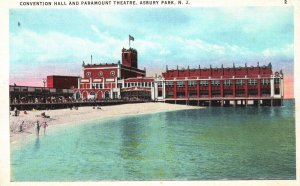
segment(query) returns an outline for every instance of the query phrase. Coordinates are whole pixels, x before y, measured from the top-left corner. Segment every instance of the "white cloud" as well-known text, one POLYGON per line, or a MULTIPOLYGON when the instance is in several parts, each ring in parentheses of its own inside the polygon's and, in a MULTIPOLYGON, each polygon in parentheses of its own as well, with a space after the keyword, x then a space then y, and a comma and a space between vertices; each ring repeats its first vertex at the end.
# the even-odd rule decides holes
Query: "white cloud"
MULTIPOLYGON (((30 30, 23 29, 22 31, 11 35, 11 61, 12 67, 11 71, 15 73, 21 68, 25 68, 27 63, 34 65, 38 65, 45 69, 43 76, 54 73, 58 74, 63 71, 66 65, 72 66, 72 69, 80 71, 80 66, 83 60, 89 63, 91 53, 95 63, 103 62, 106 63, 116 62, 121 59, 121 48, 127 47, 128 39, 119 39, 101 31, 96 25, 90 25, 90 29, 95 33, 97 37, 91 40, 73 36, 57 32, 50 32, 39 34, 30 30), (25 55, 27 59, 23 59, 25 55)), ((141 68, 146 67, 150 70, 149 65, 164 67, 166 65, 173 69, 176 65, 205 66, 214 65, 219 66, 222 62, 225 65, 230 65, 234 62, 240 63, 240 65, 246 61, 249 65, 253 62, 252 59, 262 61, 262 59, 272 61, 273 58, 283 57, 287 58, 293 55, 293 43, 281 48, 268 48, 261 52, 261 57, 259 52, 252 51, 248 48, 232 44, 224 43, 220 44, 212 43, 199 39, 189 39, 178 36, 166 36, 155 35, 137 39, 132 43, 132 47, 136 48, 139 53, 139 65, 141 68)))
MULTIPOLYGON (((16 61, 21 60, 22 56, 28 56, 32 61, 30 62, 44 62, 50 60, 61 60, 67 58, 70 60, 79 59, 83 59, 91 54, 98 54, 103 57, 107 59, 114 59, 119 57, 117 56, 111 56, 111 49, 114 48, 113 46, 122 42, 112 38, 106 37, 106 41, 102 42, 93 41, 86 39, 71 36, 57 32, 50 32, 43 34, 38 34, 29 30, 24 30, 16 35, 11 35, 11 52, 12 60, 16 61)), ((99 30, 96 27, 90 26, 95 30, 100 34, 99 30)))
POLYGON ((262 51, 263 56, 267 57, 268 58, 290 58, 294 56, 294 46, 293 44, 289 44, 284 47, 280 48, 268 48, 262 51))

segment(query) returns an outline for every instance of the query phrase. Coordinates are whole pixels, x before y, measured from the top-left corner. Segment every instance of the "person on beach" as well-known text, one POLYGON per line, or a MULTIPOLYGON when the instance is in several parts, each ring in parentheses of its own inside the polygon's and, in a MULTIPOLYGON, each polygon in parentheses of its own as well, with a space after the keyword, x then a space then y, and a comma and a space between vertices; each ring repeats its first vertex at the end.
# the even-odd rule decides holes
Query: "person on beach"
POLYGON ((24 122, 23 120, 19 127, 19 132, 23 132, 23 128, 24 122))
POLYGON ((38 137, 39 135, 40 127, 41 127, 38 120, 37 119, 36 128, 36 133, 38 137))
POLYGON ((18 116, 18 110, 15 106, 14 110, 15 116, 18 116))
POLYGON ((42 112, 41 115, 43 118, 50 118, 50 116, 46 115, 45 112, 42 112))
POLYGON ((44 130, 44 134, 45 136, 46 129, 48 126, 47 122, 45 121, 43 125, 44 130))

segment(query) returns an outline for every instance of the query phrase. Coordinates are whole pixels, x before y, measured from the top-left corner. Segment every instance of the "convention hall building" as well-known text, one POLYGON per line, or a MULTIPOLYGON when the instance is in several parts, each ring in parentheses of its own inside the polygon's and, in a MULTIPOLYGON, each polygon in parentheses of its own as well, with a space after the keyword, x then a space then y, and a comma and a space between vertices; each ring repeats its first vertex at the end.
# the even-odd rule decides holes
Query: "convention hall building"
POLYGON ((211 106, 248 105, 258 105, 279 106, 283 104, 284 90, 283 71, 273 72, 271 63, 262 66, 258 63, 254 66, 239 66, 223 67, 223 65, 219 67, 191 68, 179 69, 178 67, 174 69, 169 69, 166 65, 166 70, 160 76, 150 77, 146 77, 146 69, 140 69, 138 66, 138 53, 136 49, 131 48, 127 49, 123 48, 121 56, 122 61, 110 64, 106 63, 95 64, 91 63, 87 64, 83 61, 82 68, 82 76, 78 78, 78 86, 74 90, 74 98, 78 100, 103 100, 112 99, 135 100, 148 100, 161 102, 211 106))

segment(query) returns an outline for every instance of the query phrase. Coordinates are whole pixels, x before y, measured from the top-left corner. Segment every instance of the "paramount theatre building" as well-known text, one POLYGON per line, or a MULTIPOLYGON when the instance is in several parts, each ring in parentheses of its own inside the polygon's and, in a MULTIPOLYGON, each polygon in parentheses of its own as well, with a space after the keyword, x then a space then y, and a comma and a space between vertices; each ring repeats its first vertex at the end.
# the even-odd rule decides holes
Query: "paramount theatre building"
POLYGON ((127 49, 122 48, 122 61, 114 64, 92 64, 92 59, 90 64, 82 63, 82 76, 78 81, 78 89, 75 90, 74 96, 76 99, 89 100, 119 99, 130 100, 149 100, 162 102, 211 106, 212 105, 224 106, 233 105, 258 105, 279 106, 283 104, 284 88, 283 75, 282 71, 278 72, 273 72, 271 62, 267 65, 246 66, 240 67, 226 67, 212 68, 211 66, 207 68, 199 68, 173 69, 168 69, 168 65, 161 76, 151 77, 146 77, 146 69, 138 69, 138 51, 132 48, 127 49))

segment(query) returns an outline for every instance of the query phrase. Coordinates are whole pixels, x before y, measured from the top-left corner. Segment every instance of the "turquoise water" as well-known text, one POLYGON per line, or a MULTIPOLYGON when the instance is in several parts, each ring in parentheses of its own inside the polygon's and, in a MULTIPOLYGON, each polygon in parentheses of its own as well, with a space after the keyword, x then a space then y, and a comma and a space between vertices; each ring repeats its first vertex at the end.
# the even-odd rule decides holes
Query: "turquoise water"
POLYGON ((138 180, 205 180, 236 179, 296 179, 295 136, 295 109, 293 101, 286 101, 284 107, 245 107, 229 108, 216 107, 194 110, 186 110, 134 116, 129 116, 105 120, 92 121, 83 125, 67 126, 60 130, 52 130, 50 126, 48 134, 37 139, 30 140, 11 152, 12 181, 55 181, 138 180))

